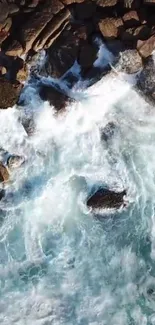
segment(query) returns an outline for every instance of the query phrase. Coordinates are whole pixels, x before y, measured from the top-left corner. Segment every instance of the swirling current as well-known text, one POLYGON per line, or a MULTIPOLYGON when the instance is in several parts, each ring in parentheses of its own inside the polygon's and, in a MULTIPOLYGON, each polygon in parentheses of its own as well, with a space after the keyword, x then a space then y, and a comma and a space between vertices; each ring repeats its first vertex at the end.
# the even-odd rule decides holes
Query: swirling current
POLYGON ((138 325, 155 324, 155 109, 151 106, 134 90, 129 82, 116 75, 110 75, 87 89, 74 88, 71 93, 77 100, 69 105, 66 112, 56 117, 53 113, 53 108, 46 102, 42 102, 32 87, 28 86, 25 95, 32 99, 26 108, 12 108, 0 111, 0 146, 9 152, 25 156, 26 163, 11 173, 11 180, 6 189, 6 196, 0 203, 1 218, 0 233, 0 325, 7 325, 120 325, 138 325), (127 189, 127 206, 117 211, 104 211, 96 218, 86 206, 86 199, 94 186, 102 184, 116 190, 127 189), (20 117, 23 109, 33 112, 37 131, 29 138, 20 123, 20 117), (107 141, 103 141, 101 135, 104 128, 110 121, 116 125, 115 131, 107 141))

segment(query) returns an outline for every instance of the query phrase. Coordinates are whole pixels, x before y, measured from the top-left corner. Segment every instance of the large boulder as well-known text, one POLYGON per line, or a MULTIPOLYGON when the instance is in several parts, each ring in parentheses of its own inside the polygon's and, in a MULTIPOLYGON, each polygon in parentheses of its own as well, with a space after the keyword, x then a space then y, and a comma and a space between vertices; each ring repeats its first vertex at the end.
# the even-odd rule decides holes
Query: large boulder
POLYGON ((120 191, 122 192, 117 192, 110 190, 102 188, 101 188, 92 195, 87 201, 87 206, 93 210, 98 209, 117 209, 125 205, 124 198, 124 197, 126 194, 126 190, 120 191))
POLYGON ((22 86, 21 84, 17 83, 12 83, 8 80, 7 80, 2 77, 0 77, 0 109, 6 109, 13 106, 17 103, 22 86))
POLYGON ((51 46, 52 44, 65 28, 69 21, 70 15, 70 11, 67 9, 65 9, 63 10, 55 16, 53 18, 47 25, 43 30, 38 39, 36 39, 33 45, 33 50, 38 51, 42 49, 43 48, 47 48, 51 46))
POLYGON ((92 66, 95 61, 97 57, 97 53, 98 51, 97 47, 94 46, 90 44, 86 41, 82 41, 80 45, 78 56, 77 60, 79 64, 80 64, 82 68, 88 68, 92 66))
POLYGON ((52 0, 54 1, 47 0, 47 2, 46 0, 39 11, 39 9, 35 11, 34 12, 30 17, 23 25, 20 30, 21 39, 21 43, 19 43, 17 39, 13 40, 9 45, 6 53, 9 55, 20 55, 26 53, 31 49, 34 42, 49 22, 50 22, 54 15, 55 15, 64 8, 64 5, 58 0, 52 0))
POLYGON ((101 33, 105 39, 113 39, 118 38, 121 34, 123 30, 123 22, 121 18, 103 18, 105 19, 101 19, 99 23, 99 28, 101 33))
POLYGON ((54 107, 55 111, 57 111, 64 110, 69 103, 73 101, 71 98, 70 98, 59 89, 57 89, 54 87, 50 85, 48 85, 42 84, 40 87, 39 93, 42 100, 47 101, 51 104, 50 105, 54 107))

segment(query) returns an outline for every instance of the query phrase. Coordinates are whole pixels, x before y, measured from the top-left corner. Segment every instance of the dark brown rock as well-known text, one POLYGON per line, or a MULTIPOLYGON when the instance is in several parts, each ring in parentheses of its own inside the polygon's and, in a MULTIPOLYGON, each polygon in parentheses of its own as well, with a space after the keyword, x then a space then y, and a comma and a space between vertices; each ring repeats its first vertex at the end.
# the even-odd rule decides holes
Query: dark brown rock
POLYGON ((1 77, 0 80, 0 109, 5 109, 14 106, 17 102, 22 86, 19 84, 13 84, 9 81, 1 77))
POLYGON ((118 37, 122 32, 123 28, 123 22, 121 18, 104 18, 106 19, 102 19, 99 23, 99 28, 104 38, 109 39, 114 39, 118 37))
POLYGON ((143 58, 146 58, 150 56, 155 48, 155 35, 151 36, 149 39, 142 41, 143 40, 138 40, 137 45, 137 49, 140 54, 143 58))
POLYGON ((46 76, 50 76, 56 78, 63 76, 66 71, 71 68, 77 58, 79 44, 79 40, 77 36, 73 35, 72 31, 64 31, 48 50, 47 53, 47 59, 44 66, 40 69, 40 74, 46 76))
POLYGON ((123 41, 127 41, 130 40, 134 41, 139 39, 140 40, 145 40, 149 37, 151 33, 151 29, 146 25, 142 25, 140 26, 135 28, 131 28, 125 29, 127 30, 123 32, 121 36, 121 38, 123 41))
POLYGON ((123 23, 124 21, 125 28, 129 28, 136 27, 140 25, 140 21, 137 11, 131 10, 133 11, 130 11, 123 15, 125 16, 122 17, 123 23))
POLYGON ((75 4, 74 10, 76 19, 80 20, 91 19, 95 13, 96 9, 96 5, 95 2, 89 1, 84 1, 83 3, 79 4, 75 4))
POLYGON ((0 161, 0 182, 7 182, 9 179, 9 174, 7 169, 0 161))
POLYGON ((39 91, 40 97, 45 101, 47 101, 53 106, 56 111, 64 110, 68 104, 72 101, 67 95, 63 93, 59 90, 51 86, 45 85, 41 85, 41 87, 39 91))
POLYGON ((126 191, 125 190, 121 192, 116 192, 111 190, 105 189, 102 188, 95 192, 87 201, 87 206, 93 210, 98 209, 109 209, 107 208, 113 209, 117 209, 123 206, 124 204, 124 196, 126 195, 126 191))
POLYGON ((92 66, 95 61, 97 57, 97 48, 85 41, 84 43, 83 41, 79 49, 79 52, 77 60, 80 65, 84 68, 88 68, 92 66))

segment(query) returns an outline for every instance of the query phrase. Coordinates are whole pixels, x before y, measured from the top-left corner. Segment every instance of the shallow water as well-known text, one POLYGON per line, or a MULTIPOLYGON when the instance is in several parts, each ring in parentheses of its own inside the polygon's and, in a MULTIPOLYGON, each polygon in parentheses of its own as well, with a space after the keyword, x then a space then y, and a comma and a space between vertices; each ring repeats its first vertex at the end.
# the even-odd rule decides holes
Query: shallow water
POLYGON ((25 97, 28 93, 32 102, 20 110, 15 108, 0 112, 0 146, 9 152, 24 155, 27 161, 21 168, 12 172, 10 183, 6 190, 6 196, 0 205, 5 215, 0 226, 0 324, 5 325, 61 325, 100 325, 155 324, 155 261, 155 222, 154 218, 155 194, 155 110, 144 101, 121 76, 109 76, 86 90, 74 89, 71 94, 76 97, 77 102, 68 107, 67 113, 55 118, 52 107, 40 101, 32 88, 29 85, 25 97), (102 184, 116 190, 127 189, 127 209, 116 211, 105 211, 96 219, 86 207, 86 199, 94 187, 102 184), (37 126, 36 134, 31 137, 27 136, 19 121, 24 109, 27 114, 32 112, 37 126), (107 143, 101 139, 101 131, 108 122, 115 122, 116 130, 107 143))

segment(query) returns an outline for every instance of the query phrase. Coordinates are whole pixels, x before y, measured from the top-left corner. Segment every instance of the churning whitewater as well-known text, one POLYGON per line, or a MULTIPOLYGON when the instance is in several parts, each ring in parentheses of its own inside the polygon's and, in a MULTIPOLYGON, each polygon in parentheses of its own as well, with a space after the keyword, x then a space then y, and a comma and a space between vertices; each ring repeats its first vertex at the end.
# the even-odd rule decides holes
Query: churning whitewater
MULTIPOLYGON (((26 163, 12 173, 11 182, 6 190, 6 196, 0 203, 1 214, 0 241, 0 325, 7 325, 104 325, 155 324, 155 182, 155 109, 148 105, 122 76, 110 75, 89 88, 81 90, 77 87, 72 90, 72 97, 76 98, 75 102, 67 108, 67 112, 56 117, 52 108, 47 102, 42 102, 31 85, 27 87, 24 96, 29 96, 30 100, 26 108, 4 110, 0 110, 0 147, 11 153, 25 156, 26 163), (127 190, 127 206, 117 211, 102 211, 99 218, 93 215, 86 205, 86 200, 94 187, 102 184, 116 190, 127 190), (36 124, 36 132, 31 137, 27 136, 20 122, 21 115, 32 113, 36 124), (108 121, 116 124, 115 132, 108 138, 108 143, 103 141, 101 134, 108 121)), ((6 161, 2 151, 2 159, 6 161)))

